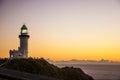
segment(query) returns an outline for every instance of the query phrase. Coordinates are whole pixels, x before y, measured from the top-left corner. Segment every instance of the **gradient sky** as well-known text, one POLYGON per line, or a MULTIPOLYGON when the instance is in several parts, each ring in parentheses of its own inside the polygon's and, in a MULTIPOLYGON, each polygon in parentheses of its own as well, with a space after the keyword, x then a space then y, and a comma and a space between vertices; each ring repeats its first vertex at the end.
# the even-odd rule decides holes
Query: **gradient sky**
POLYGON ((28 28, 28 31, 30 35, 29 44, 29 56, 36 57, 40 57, 49 58, 53 60, 59 60, 80 59, 91 59, 98 60, 102 58, 111 60, 116 61, 120 61, 120 0, 0 0, 0 57, 9 57, 9 50, 12 49, 17 49, 19 45, 19 40, 18 36, 20 33, 20 29, 24 23, 25 23, 28 28))

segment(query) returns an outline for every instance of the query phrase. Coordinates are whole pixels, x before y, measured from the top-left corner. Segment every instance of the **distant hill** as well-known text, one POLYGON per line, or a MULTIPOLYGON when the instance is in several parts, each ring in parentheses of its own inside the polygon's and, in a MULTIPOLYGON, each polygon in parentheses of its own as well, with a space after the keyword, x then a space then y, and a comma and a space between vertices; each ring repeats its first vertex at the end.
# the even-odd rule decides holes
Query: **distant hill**
MULTIPOLYGON (((90 76, 84 73, 80 68, 68 67, 58 68, 58 67, 53 65, 53 64, 48 63, 45 59, 41 58, 30 58, 26 59, 13 59, 7 63, 2 66, 4 68, 12 69, 15 70, 19 71, 26 72, 39 75, 42 75, 55 78, 62 80, 92 80, 94 79, 90 76)), ((2 64, 4 62, 8 60, 9 59, 0 59, 0 63, 2 64)))
POLYGON ((98 60, 100 61, 94 60, 81 60, 73 59, 69 60, 55 61, 48 59, 46 60, 51 63, 58 65, 56 64, 120 64, 120 62, 118 61, 112 61, 104 59, 98 60))

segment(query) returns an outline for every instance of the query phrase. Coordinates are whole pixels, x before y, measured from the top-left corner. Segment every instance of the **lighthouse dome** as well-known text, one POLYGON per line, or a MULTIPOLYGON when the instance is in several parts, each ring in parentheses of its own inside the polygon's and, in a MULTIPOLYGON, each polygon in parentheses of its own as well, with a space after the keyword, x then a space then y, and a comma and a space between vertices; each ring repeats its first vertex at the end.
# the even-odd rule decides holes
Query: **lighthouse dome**
POLYGON ((25 24, 20 28, 23 29, 27 29, 26 25, 25 24))
POLYGON ((27 28, 25 24, 21 27, 21 34, 26 35, 28 34, 27 28))

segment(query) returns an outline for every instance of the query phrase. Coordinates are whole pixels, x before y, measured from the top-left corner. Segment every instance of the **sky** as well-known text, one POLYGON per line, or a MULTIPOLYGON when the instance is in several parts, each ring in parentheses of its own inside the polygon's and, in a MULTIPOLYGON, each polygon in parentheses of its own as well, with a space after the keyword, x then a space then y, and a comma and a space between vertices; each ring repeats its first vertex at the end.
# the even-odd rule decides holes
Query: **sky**
POLYGON ((48 58, 54 60, 68 60, 72 59, 87 60, 95 60, 106 59, 114 61, 120 61, 120 0, 0 0, 0 58, 9 57, 9 50, 11 49, 15 49, 17 50, 19 46, 19 40, 18 36, 20 33, 20 29, 24 23, 28 28, 28 32, 30 36, 29 41, 29 56, 34 57, 39 57, 48 58))

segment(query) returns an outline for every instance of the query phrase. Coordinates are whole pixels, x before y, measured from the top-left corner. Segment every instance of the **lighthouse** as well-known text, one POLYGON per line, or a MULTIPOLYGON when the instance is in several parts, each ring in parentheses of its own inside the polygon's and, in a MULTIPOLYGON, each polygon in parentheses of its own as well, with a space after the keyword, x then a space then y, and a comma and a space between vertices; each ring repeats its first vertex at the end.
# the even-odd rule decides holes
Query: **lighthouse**
POLYGON ((10 55, 10 58, 27 58, 28 56, 28 40, 30 36, 28 34, 28 30, 25 24, 21 27, 20 36, 19 34, 20 43, 20 47, 18 47, 18 50, 11 50, 9 51, 10 55))

